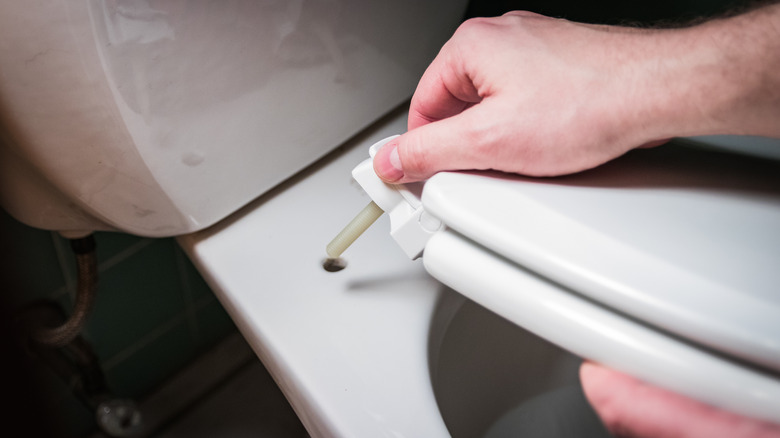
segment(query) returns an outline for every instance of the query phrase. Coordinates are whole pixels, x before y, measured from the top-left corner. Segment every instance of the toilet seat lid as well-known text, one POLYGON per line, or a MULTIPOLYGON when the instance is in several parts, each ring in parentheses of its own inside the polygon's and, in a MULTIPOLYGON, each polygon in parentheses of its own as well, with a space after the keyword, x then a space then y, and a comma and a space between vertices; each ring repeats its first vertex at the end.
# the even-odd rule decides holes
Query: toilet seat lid
POLYGON ((556 283, 563 288, 663 330, 757 365, 780 371, 780 203, 780 161, 737 154, 680 142, 653 149, 637 150, 595 169, 566 177, 535 179, 496 173, 440 172, 426 183, 422 199, 425 209, 442 220, 449 228, 505 258, 556 283))

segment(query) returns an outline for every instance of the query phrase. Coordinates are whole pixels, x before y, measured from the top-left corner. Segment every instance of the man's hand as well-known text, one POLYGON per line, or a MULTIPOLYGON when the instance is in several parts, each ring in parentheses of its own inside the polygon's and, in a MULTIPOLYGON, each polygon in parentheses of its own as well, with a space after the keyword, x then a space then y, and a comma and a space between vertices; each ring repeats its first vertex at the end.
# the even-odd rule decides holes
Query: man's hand
POLYGON ((442 170, 491 169, 534 176, 562 175, 595 167, 638 146, 658 144, 671 137, 714 134, 780 135, 780 4, 759 11, 683 29, 641 29, 581 24, 525 12, 512 12, 501 17, 472 19, 464 23, 447 42, 421 79, 411 102, 407 133, 384 146, 374 160, 376 173, 387 182, 401 183, 425 179, 442 170))

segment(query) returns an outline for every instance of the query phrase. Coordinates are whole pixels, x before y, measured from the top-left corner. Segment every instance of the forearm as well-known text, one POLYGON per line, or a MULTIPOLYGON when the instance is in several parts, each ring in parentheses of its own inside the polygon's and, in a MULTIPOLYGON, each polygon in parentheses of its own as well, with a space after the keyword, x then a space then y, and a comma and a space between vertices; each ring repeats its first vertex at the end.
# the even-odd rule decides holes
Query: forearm
POLYGON ((642 116, 655 121, 648 124, 648 129, 655 132, 650 137, 662 138, 676 136, 726 134, 780 137, 780 3, 734 17, 715 20, 690 28, 661 31, 656 35, 644 34, 638 38, 659 38, 649 41, 656 55, 644 60, 645 64, 656 62, 655 66, 644 65, 643 71, 652 76, 644 80, 652 96, 642 116))
POLYGON ((409 131, 386 145, 374 158, 376 173, 387 182, 401 183, 424 180, 440 170, 491 169, 531 176, 553 176, 587 170, 615 158, 636 147, 655 144, 672 137, 723 134, 772 136, 780 138, 780 3, 738 16, 680 29, 648 29, 580 24, 519 11, 499 17, 470 20, 460 27, 423 75, 411 103, 409 131))

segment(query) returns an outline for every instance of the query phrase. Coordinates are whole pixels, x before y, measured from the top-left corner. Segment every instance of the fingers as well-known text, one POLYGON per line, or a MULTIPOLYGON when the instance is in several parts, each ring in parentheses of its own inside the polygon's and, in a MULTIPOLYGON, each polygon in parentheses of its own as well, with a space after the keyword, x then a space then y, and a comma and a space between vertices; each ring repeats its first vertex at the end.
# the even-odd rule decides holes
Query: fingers
POLYGON ((385 181, 391 183, 404 183, 423 180, 442 170, 453 169, 453 155, 462 152, 465 148, 455 143, 456 139, 452 134, 455 129, 448 129, 452 119, 446 119, 436 123, 423 126, 407 132, 383 146, 377 153, 373 161, 376 174, 385 181))
POLYGON ((582 385, 587 398, 608 429, 617 436, 637 438, 697 438, 726 436, 736 438, 780 438, 780 425, 775 425, 744 417, 712 407, 666 390, 651 386, 629 376, 592 363, 584 363, 579 371, 582 385))
POLYGON ((451 42, 443 47, 440 53, 426 70, 419 82, 410 105, 408 129, 412 130, 428 123, 445 119, 460 113, 475 103, 482 101, 478 91, 465 71, 464 63, 451 42))
POLYGON ((411 102, 408 119, 408 132, 383 147, 374 158, 374 167, 377 174, 386 182, 401 183, 423 180, 442 170, 459 168, 456 163, 468 166, 468 161, 461 159, 467 148, 463 145, 462 136, 464 127, 469 125, 466 117, 462 117, 464 111, 483 100, 467 72, 466 64, 471 58, 462 56, 456 36, 452 38, 444 47, 426 70, 419 82, 411 102))
POLYGON ((616 111, 612 96, 624 95, 608 92, 602 80, 603 63, 572 49, 569 40, 581 42, 578 47, 601 47, 583 43, 594 34, 562 21, 526 12, 514 12, 498 18, 467 20, 445 45, 421 78, 410 106, 408 132, 385 146, 374 158, 374 170, 385 182, 404 183, 427 179, 438 171, 453 170, 491 169, 531 176, 550 176, 581 171, 596 166, 620 155, 636 143, 630 136, 640 137, 644 134, 625 128, 630 113, 616 111), (577 69, 561 68, 570 65, 580 65, 577 69))
POLYGON ((481 126, 473 121, 479 108, 474 107, 458 115, 419 127, 404 134, 387 143, 379 150, 374 158, 374 169, 379 177, 389 183, 404 183, 425 180, 441 170, 484 169, 491 168, 490 162, 496 159, 496 154, 487 153, 481 154, 477 151, 486 149, 488 142, 475 139, 475 132, 465 127, 481 126))

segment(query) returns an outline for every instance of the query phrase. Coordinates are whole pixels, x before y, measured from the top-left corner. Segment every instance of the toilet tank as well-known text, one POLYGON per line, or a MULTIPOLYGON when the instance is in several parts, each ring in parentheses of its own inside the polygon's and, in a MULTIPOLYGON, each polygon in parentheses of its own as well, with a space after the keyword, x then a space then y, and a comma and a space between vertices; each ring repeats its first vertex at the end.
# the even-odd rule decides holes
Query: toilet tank
POLYGON ((405 101, 410 97, 423 71, 462 19, 466 1, 260 0, 95 0, 80 2, 34 2, 15 0, 0 5, 0 203, 12 216, 33 227, 76 233, 97 230, 116 230, 149 237, 172 236, 196 231, 215 223, 315 161, 405 101))

